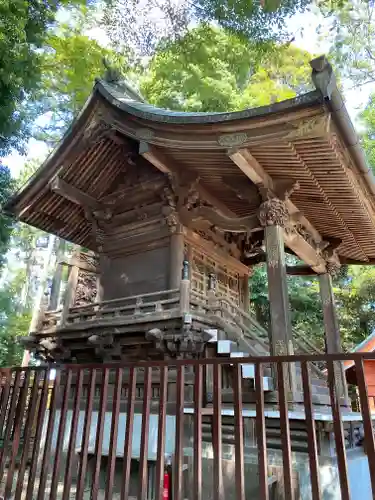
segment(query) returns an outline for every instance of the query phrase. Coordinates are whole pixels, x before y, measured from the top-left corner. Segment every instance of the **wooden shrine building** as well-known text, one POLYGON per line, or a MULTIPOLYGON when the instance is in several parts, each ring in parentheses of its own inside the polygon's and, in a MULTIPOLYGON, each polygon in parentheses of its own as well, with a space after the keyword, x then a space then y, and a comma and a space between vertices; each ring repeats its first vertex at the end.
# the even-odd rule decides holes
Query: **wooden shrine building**
POLYGON ((39 328, 24 340, 29 348, 48 361, 77 362, 156 359, 205 353, 211 337, 233 340, 241 352, 259 355, 315 351, 308 339, 300 339, 291 329, 286 280, 286 273, 317 273, 320 279, 327 353, 340 352, 340 338, 331 286, 331 275, 339 269, 341 263, 367 263, 375 261, 375 185, 339 92, 329 63, 322 57, 311 62, 316 90, 289 100, 258 108, 228 113, 185 113, 159 109, 145 103, 121 82, 98 81, 86 105, 65 136, 60 145, 16 196, 7 204, 6 211, 24 222, 88 249, 73 259, 63 305, 58 311, 47 311, 39 322, 39 328), (249 281, 252 265, 267 259, 272 330, 266 333, 249 314, 249 281), (304 264, 288 270, 285 264, 285 250, 299 258, 304 264))
MULTIPOLYGON (((37 329, 22 340, 25 347, 46 363, 74 364, 171 360, 202 358, 291 355, 320 353, 312 341, 291 328, 286 274, 315 274, 319 277, 327 354, 341 352, 339 327, 335 310, 331 279, 343 264, 375 263, 375 184, 327 60, 322 56, 311 62, 315 90, 296 98, 245 111, 225 113, 188 113, 158 109, 146 103, 121 81, 97 81, 87 103, 59 145, 31 179, 6 205, 7 214, 84 248, 68 262, 69 274, 62 303, 58 308, 42 307, 37 329), (250 313, 249 301, 252 267, 261 261, 267 264, 271 326, 267 332, 250 313), (300 265, 286 266, 285 252, 299 258, 300 265)), ((331 405, 325 369, 319 364, 312 364, 312 402, 322 415, 331 405)), ((296 410, 303 402, 300 363, 286 363, 284 377, 288 402, 296 410)), ((256 374, 252 363, 242 363, 243 399, 250 413, 256 402, 256 374)), ((265 366, 261 381, 265 404, 271 409, 277 400, 277 377, 271 367, 265 366)), ((346 422, 353 428, 342 364, 337 364, 335 373, 346 422)), ((223 404, 233 405, 233 367, 229 362, 222 374, 221 392, 223 404)), ((207 367, 204 374, 204 404, 209 406, 218 381, 207 367)), ((325 418, 316 415, 320 453, 329 448, 325 418)), ((294 449, 307 447, 301 416, 290 427, 295 434, 294 449)), ((185 404, 188 412, 194 399, 186 376, 185 404)), ((284 440, 277 423, 270 431, 275 440, 284 440)))

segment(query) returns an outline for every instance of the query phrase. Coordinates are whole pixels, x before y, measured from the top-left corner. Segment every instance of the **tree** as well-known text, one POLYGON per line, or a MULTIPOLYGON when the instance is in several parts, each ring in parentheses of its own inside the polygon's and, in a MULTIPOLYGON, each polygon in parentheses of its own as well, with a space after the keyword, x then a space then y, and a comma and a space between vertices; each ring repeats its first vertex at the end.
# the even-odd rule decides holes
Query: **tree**
POLYGON ((322 10, 330 20, 329 31, 329 35, 331 39, 331 46, 330 55, 343 76, 349 79, 354 87, 371 83, 375 81, 375 19, 374 15, 375 3, 373 0, 352 0, 348 1, 334 2, 333 8, 330 2, 322 2, 322 10))
POLYGON ((39 108, 39 114, 48 113, 48 118, 43 125, 34 131, 34 135, 39 139, 54 145, 61 137, 85 103, 91 92, 96 78, 104 76, 105 68, 103 62, 104 58, 123 73, 129 72, 126 55, 120 54, 112 50, 103 48, 95 41, 83 34, 85 26, 85 18, 80 14, 75 20, 74 27, 69 24, 62 24, 46 38, 44 53, 40 57, 40 66, 42 74, 40 89, 36 96, 39 108))
POLYGON ((366 154, 369 165, 375 174, 375 94, 371 94, 368 102, 365 108, 361 114, 361 118, 365 129, 361 137, 363 146, 366 154))
POLYGON ((308 65, 311 55, 290 45, 282 46, 264 45, 262 54, 258 52, 259 47, 223 30, 205 25, 190 30, 179 42, 169 43, 152 58, 147 71, 140 81, 141 90, 150 103, 166 108, 190 111, 232 111, 266 104, 291 97, 308 89, 310 84, 310 69, 308 65))
POLYGON ((222 27, 246 39, 261 42, 268 41, 287 41, 291 36, 287 28, 287 20, 296 13, 303 11, 312 3, 311 0, 199 0, 195 0, 192 4, 196 18, 201 21, 210 22, 216 22, 222 27))
POLYGON ((87 3, 81 0, 0 0, 0 157, 7 155, 13 148, 23 153, 30 133, 31 124, 35 116, 35 109, 24 106, 25 100, 32 100, 41 78, 40 51, 44 44, 48 31, 53 24, 58 7, 87 3))
MULTIPOLYGON (((13 227, 13 221, 7 216, 0 212, 0 272, 3 267, 5 262, 5 257, 8 250, 10 237, 13 227)), ((5 204, 12 192, 14 188, 14 183, 11 177, 9 169, 0 163, 0 207, 5 204)))
POLYGON ((304 10, 311 4, 312 0, 193 0, 186 1, 178 0, 146 0, 142 2, 135 0, 107 0, 103 18, 103 23, 114 46, 131 47, 138 56, 152 56, 159 48, 159 44, 165 42, 175 42, 186 34, 190 25, 203 23, 217 25, 242 38, 254 42, 284 42, 292 38, 287 28, 287 20, 294 14, 304 10))

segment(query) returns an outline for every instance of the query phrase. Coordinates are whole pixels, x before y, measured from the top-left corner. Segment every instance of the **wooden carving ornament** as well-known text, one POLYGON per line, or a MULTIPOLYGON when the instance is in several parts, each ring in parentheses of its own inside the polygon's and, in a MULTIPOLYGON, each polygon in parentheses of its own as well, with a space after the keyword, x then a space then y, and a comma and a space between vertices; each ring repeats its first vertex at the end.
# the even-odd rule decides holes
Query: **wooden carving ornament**
POLYGON ((284 228, 288 226, 289 222, 289 214, 285 202, 277 198, 272 198, 267 200, 262 203, 259 209, 258 214, 259 221, 262 227, 272 226, 276 225, 284 228))

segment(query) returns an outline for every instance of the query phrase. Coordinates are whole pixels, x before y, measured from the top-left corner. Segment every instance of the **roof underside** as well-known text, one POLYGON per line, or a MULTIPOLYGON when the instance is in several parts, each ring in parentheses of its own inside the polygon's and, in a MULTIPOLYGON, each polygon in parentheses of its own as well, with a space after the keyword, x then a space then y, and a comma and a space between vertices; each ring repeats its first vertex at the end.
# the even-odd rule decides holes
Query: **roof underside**
MULTIPOLYGON (((23 190, 8 204, 8 210, 16 214, 22 221, 86 247, 92 247, 90 223, 86 220, 83 208, 51 191, 49 183, 56 174, 63 180, 96 199, 101 200, 114 191, 125 181, 131 165, 156 170, 146 159, 138 154, 139 143, 146 140, 172 169, 199 177, 201 185, 233 214, 243 216, 255 213, 259 204, 259 197, 251 181, 229 156, 228 149, 246 149, 254 159, 274 181, 283 180, 299 181, 300 188, 291 195, 292 202, 323 237, 338 238, 342 240, 337 253, 348 258, 363 261, 375 258, 375 236, 374 203, 368 186, 348 153, 345 142, 331 118, 330 111, 316 92, 282 103, 240 113, 213 114, 209 115, 173 113, 160 110, 121 97, 118 89, 99 82, 85 109, 66 136, 60 146, 23 190), (105 134, 93 140, 91 131, 99 123, 112 127, 112 134, 105 134)), ((140 193, 138 203, 142 202, 140 193)))

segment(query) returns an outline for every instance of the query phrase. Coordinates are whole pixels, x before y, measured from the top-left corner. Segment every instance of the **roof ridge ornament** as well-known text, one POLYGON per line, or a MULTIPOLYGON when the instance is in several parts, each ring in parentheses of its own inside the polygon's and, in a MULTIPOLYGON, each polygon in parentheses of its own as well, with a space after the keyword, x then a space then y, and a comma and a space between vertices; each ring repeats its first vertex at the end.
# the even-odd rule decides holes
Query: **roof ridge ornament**
POLYGON ((113 65, 111 65, 107 58, 103 57, 102 59, 103 65, 106 69, 103 81, 107 83, 115 86, 119 88, 126 96, 133 100, 141 102, 145 102, 145 100, 141 94, 137 91, 125 80, 124 76, 119 68, 113 65))
POLYGON ((310 65, 312 68, 312 79, 315 86, 317 90, 320 90, 324 98, 329 99, 331 98, 332 93, 337 86, 336 78, 331 65, 325 55, 323 55, 310 61, 310 65))

